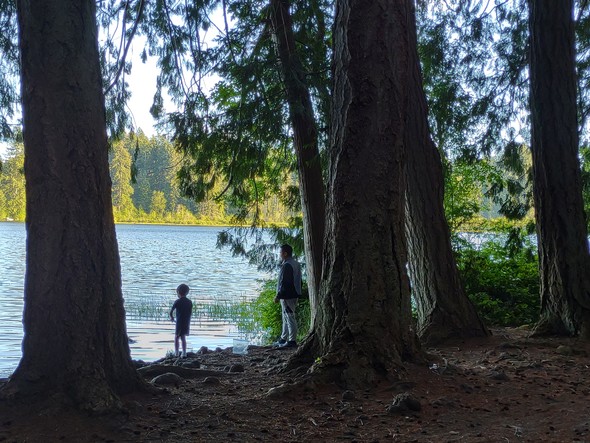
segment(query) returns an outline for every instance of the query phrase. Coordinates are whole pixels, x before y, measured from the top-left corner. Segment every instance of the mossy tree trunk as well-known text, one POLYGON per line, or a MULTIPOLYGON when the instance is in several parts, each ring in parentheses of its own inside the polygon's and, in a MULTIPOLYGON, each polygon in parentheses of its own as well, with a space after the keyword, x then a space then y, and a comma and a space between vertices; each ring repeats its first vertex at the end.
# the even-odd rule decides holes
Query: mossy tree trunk
POLYGON ((572 0, 561 0, 557 2, 542 0, 531 0, 529 4, 531 96, 533 176, 535 210, 539 251, 539 259, 541 282, 541 307, 540 320, 536 328, 538 334, 557 334, 590 336, 590 261, 586 228, 583 207, 580 166, 578 156, 578 130, 576 98, 575 43, 572 0))
POLYGON ((82 409, 104 412, 119 407, 118 394, 137 389, 142 384, 130 357, 121 289, 120 266, 111 203, 111 185, 108 166, 104 100, 99 62, 94 1, 50 0, 40 2, 17 0, 21 61, 22 101, 24 121, 25 167, 27 203, 27 255, 26 260, 23 357, 5 390, 6 395, 45 397, 55 393, 82 409))
POLYGON ((417 38, 414 8, 410 25, 410 64, 409 97, 405 133, 405 146, 407 159, 406 176, 407 181, 406 206, 406 229, 408 242, 409 262, 413 296, 416 303, 418 318, 418 333, 423 343, 435 343, 451 337, 485 336, 490 334, 463 290, 450 242, 450 232, 445 217, 443 202, 444 183, 442 165, 439 152, 431 138, 429 129, 427 104, 422 84, 422 76, 417 47, 417 38))
POLYGON ((311 368, 314 373, 348 386, 365 385, 380 378, 395 375, 403 358, 412 356, 416 349, 416 337, 411 328, 410 294, 406 268, 407 257, 404 228, 404 196, 403 135, 408 86, 408 21, 410 17, 409 2, 393 2, 385 0, 356 1, 341 0, 337 2, 334 32, 334 82, 331 148, 323 270, 317 319, 314 328, 292 362, 320 357, 311 368))

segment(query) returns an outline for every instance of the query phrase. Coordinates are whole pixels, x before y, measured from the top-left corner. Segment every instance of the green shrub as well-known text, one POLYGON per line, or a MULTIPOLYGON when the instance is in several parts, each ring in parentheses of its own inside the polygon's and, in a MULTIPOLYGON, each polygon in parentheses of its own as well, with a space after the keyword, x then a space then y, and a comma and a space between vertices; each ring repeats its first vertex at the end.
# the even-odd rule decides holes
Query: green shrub
MULTIPOLYGON (((280 307, 280 303, 274 303, 274 298, 276 294, 276 287, 277 281, 275 279, 264 282, 261 292, 257 298, 249 303, 250 305, 248 311, 251 313, 254 325, 260 330, 264 331, 269 341, 275 340, 280 337, 282 326, 282 320, 280 307)), ((310 308, 307 287, 304 281, 302 290, 303 294, 299 299, 296 312, 298 325, 298 340, 301 340, 308 333, 310 322, 310 308)))
POLYGON ((478 247, 463 241, 457 251, 457 262, 464 287, 469 297, 474 303, 480 315, 488 324, 504 326, 517 326, 537 322, 539 310, 539 284, 536 248, 529 240, 524 239, 519 247, 514 247, 496 238, 485 241, 478 247))

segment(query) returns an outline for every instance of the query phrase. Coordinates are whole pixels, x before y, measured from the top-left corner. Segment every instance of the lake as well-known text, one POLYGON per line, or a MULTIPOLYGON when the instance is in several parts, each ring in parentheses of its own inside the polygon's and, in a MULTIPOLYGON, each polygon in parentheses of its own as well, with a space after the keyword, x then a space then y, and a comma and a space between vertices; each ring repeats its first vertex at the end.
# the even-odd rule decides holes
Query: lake
MULTIPOLYGON (((189 298, 200 308, 191 323, 191 334, 187 339, 187 347, 196 351, 203 345, 210 348, 231 346, 234 338, 243 338, 244 334, 228 319, 212 318, 205 306, 220 305, 251 299, 257 296, 261 280, 270 276, 259 271, 242 258, 232 256, 228 249, 216 249, 217 235, 222 228, 208 227, 149 225, 116 225, 121 262, 123 295, 127 314, 127 330, 131 340, 130 346, 133 359, 155 360, 162 357, 173 348, 174 324, 168 320, 169 309, 176 296, 175 289, 178 284, 185 283, 191 287, 189 298)), ((26 233, 24 224, 0 222, 0 377, 6 377, 15 369, 21 357, 23 293, 25 266, 25 249, 26 233)), ((253 340, 257 337, 247 337, 253 340)))

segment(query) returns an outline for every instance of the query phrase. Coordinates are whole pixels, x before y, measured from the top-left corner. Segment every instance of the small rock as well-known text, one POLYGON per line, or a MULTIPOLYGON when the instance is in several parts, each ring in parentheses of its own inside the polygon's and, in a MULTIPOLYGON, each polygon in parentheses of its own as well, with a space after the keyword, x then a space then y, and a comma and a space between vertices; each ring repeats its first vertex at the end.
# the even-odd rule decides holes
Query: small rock
POLYGON ((164 410, 162 410, 159 414, 161 417, 166 418, 172 419, 177 417, 178 414, 172 410, 168 409, 164 410))
POLYGON ((202 382, 203 384, 208 385, 220 385, 221 383, 220 379, 218 377, 212 376, 207 376, 202 382))
POLYGON ((143 360, 132 360, 132 362, 135 368, 138 369, 147 365, 143 360))
POLYGON ((573 428, 575 434, 580 435, 584 435, 590 431, 590 425, 588 422, 577 425, 577 426, 573 428))
POLYGON ((266 396, 267 398, 274 399, 278 399, 283 398, 289 391, 289 387, 284 384, 279 386, 271 388, 267 391, 266 396))
POLYGON ((183 367, 190 368, 199 368, 201 367, 201 363, 197 360, 189 360, 181 363, 182 368, 183 367))
POLYGON ((474 387, 467 384, 460 384, 460 387, 464 392, 469 394, 474 392, 474 387))
POLYGON ((404 408, 398 405, 392 405, 394 404, 387 406, 386 411, 390 414, 402 414, 406 412, 407 410, 404 408))
POLYGON ((241 364, 232 364, 229 368, 229 372, 231 373, 244 372, 244 366, 241 364))
POLYGON ((509 378, 505 373, 504 371, 492 371, 488 376, 489 378, 500 381, 507 381, 510 379, 509 378))
POLYGON ((152 379, 151 382, 152 384, 160 386, 167 385, 179 385, 182 380, 182 378, 178 375, 174 373, 166 373, 158 376, 152 379))
POLYGON ((409 391, 415 387, 416 387, 417 383, 409 381, 399 381, 394 383, 390 389, 396 393, 400 393, 409 391))
POLYGON ((506 349, 519 349, 521 348, 517 345, 513 343, 509 342, 504 342, 499 345, 499 348, 506 349))
POLYGON ((355 395, 354 391, 348 390, 347 390, 342 393, 342 400, 345 401, 350 401, 355 399, 355 395))
POLYGON ((456 402, 453 400, 445 397, 441 397, 431 402, 432 407, 438 407, 453 408, 457 406, 456 402))
POLYGON ((557 347, 556 352, 558 354, 566 356, 570 356, 574 354, 573 349, 570 347, 565 345, 561 345, 557 347))
POLYGON ((390 413, 399 413, 407 411, 416 411, 416 412, 421 410, 421 402, 411 395, 407 393, 403 393, 395 396, 391 405, 386 409, 390 413))
POLYGON ((216 347, 215 352, 218 353, 223 352, 223 349, 220 347, 216 347))
POLYGON ((202 346, 197 352, 197 354, 206 354, 210 352, 207 346, 202 346))

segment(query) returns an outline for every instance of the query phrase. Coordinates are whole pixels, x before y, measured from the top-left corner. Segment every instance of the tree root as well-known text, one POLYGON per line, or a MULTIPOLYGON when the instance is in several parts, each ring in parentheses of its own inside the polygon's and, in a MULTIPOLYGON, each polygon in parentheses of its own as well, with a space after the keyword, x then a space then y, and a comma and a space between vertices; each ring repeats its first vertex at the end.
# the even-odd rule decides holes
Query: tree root
POLYGON ((483 325, 478 328, 473 327, 467 328, 455 328, 449 327, 439 320, 440 321, 432 320, 427 322, 419 328, 418 335, 422 344, 431 346, 440 344, 450 339, 462 338, 487 337, 492 335, 490 331, 483 325))
POLYGON ((534 338, 554 336, 573 336, 565 327, 561 321, 556 322, 551 320, 547 318, 541 318, 538 322, 533 328, 531 333, 528 337, 534 338))
POLYGON ((122 401, 106 383, 98 383, 92 379, 84 382, 75 383, 62 389, 39 381, 25 381, 17 379, 12 379, 0 388, 0 399, 14 404, 26 404, 35 409, 44 410, 64 410, 73 409, 86 412, 93 416, 118 415, 125 412, 122 401))
POLYGON ((313 332, 306 337, 297 350, 289 359, 285 367, 281 371, 281 373, 288 374, 295 373, 299 373, 302 371, 306 371, 311 367, 314 362, 314 360, 319 354, 318 347, 316 341, 315 335, 313 332))
POLYGON ((211 370, 195 369, 186 368, 178 366, 155 364, 140 368, 138 371, 140 375, 146 378, 152 378, 165 373, 173 373, 185 379, 191 379, 204 378, 209 376, 226 377, 236 375, 236 373, 231 373, 211 370))

